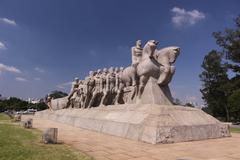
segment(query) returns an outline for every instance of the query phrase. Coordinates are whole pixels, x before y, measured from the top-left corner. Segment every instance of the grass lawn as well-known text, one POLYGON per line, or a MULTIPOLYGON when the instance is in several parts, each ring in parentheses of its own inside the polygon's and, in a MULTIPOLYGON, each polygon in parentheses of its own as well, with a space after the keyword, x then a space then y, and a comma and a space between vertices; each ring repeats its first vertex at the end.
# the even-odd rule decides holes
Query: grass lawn
POLYGON ((5 114, 0 114, 0 160, 91 160, 91 158, 77 151, 66 145, 62 144, 45 144, 41 143, 41 132, 37 130, 33 129, 25 129, 21 127, 18 125, 11 124, 9 119, 8 116, 4 115, 5 114))
POLYGON ((230 128, 230 131, 233 133, 240 133, 240 128, 230 128))
POLYGON ((1 113, 0 114, 0 121, 5 120, 9 120, 9 116, 5 114, 1 113))

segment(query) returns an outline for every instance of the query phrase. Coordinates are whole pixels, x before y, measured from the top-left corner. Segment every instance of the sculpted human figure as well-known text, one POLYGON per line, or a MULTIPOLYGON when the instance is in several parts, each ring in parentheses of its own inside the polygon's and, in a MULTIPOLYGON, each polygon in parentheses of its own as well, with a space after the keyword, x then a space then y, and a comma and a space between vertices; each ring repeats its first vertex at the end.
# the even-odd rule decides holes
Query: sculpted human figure
POLYGON ((82 81, 79 81, 78 93, 79 99, 78 104, 79 108, 82 108, 85 100, 85 96, 86 96, 84 92, 85 85, 84 84, 84 80, 80 80, 82 81))
POLYGON ((52 98, 50 95, 51 94, 48 94, 47 99, 47 104, 50 110, 52 110, 51 102, 52 98))
POLYGON ((102 75, 101 69, 98 69, 97 73, 94 77, 95 85, 92 95, 92 97, 89 103, 88 108, 93 107, 95 102, 96 102, 98 96, 101 96, 101 90, 102 92, 101 85, 101 73, 102 75))
POLYGON ((136 46, 135 46, 131 48, 132 60, 132 65, 126 68, 125 69, 123 72, 122 78, 125 83, 126 83, 126 86, 134 86, 136 91, 136 89, 138 82, 138 78, 136 72, 137 67, 140 62, 142 61, 143 51, 142 47, 141 46, 141 40, 137 40, 139 41, 136 41, 136 46))
POLYGON ((174 72, 174 67, 170 67, 175 61, 180 52, 180 51, 179 47, 174 46, 168 47, 158 50, 156 49, 158 42, 157 42, 153 40, 149 40, 144 47, 144 52, 142 61, 137 67, 137 75, 140 77, 139 82, 139 91, 138 98, 140 99, 143 92, 145 86, 150 77, 152 77, 158 80, 157 84, 162 85, 166 85, 169 83, 174 72))
POLYGON ((112 97, 110 96, 114 94, 115 80, 114 68, 112 67, 110 67, 107 74, 104 78, 106 79, 106 84, 103 91, 103 97, 102 97, 100 105, 106 105, 110 102, 111 103, 110 101, 112 97))
POLYGON ((100 77, 100 93, 102 93, 98 95, 101 96, 100 105, 101 107, 103 104, 103 102, 107 93, 106 94, 107 90, 107 86, 106 88, 107 82, 107 76, 108 72, 107 68, 104 68, 102 73, 100 77))
POLYGON ((116 96, 114 100, 114 104, 116 104, 116 105, 120 103, 120 99, 122 98, 123 92, 125 85, 123 82, 121 75, 122 75, 124 68, 122 67, 121 66, 119 70, 115 69, 115 74, 116 78, 114 79, 116 79, 115 88, 116 96))
POLYGON ((74 103, 76 96, 77 98, 77 94, 79 83, 79 78, 76 77, 72 83, 71 91, 70 92, 68 98, 68 103, 67 107, 75 108, 74 107, 74 103))
POLYGON ((100 92, 103 93, 106 88, 106 80, 108 72, 107 68, 104 68, 101 74, 100 79, 100 92))
POLYGON ((89 105, 90 99, 91 101, 93 90, 94 92, 95 84, 95 79, 94 77, 96 73, 97 72, 91 71, 89 72, 89 76, 85 78, 84 85, 84 91, 85 97, 83 105, 84 108, 87 108, 89 105))
POLYGON ((131 51, 132 57, 132 66, 135 67, 139 64, 142 58, 142 53, 141 40, 137 40, 136 43, 137 44, 133 47, 132 47, 131 51))
POLYGON ((120 69, 117 67, 116 66, 114 70, 115 78, 115 92, 116 94, 119 88, 119 80, 120 74, 119 76, 120 69))
POLYGON ((168 84, 171 80, 172 76, 174 72, 174 67, 171 67, 174 62, 179 54, 180 50, 179 47, 174 46, 168 47, 158 50, 156 49, 158 44, 158 42, 154 40, 149 40, 146 44, 143 49, 142 58, 141 60, 135 68, 131 66, 128 67, 122 72, 121 77, 122 80, 128 89, 128 86, 132 86, 136 85, 136 86, 133 93, 135 92, 139 100, 140 98, 141 100, 141 96, 144 90, 144 88, 150 77, 152 77, 156 79, 158 79, 158 84, 160 85, 164 85, 168 84))
POLYGON ((80 90, 79 88, 75 93, 76 95, 75 99, 73 99, 72 105, 73 103, 72 107, 73 106, 72 108, 80 108, 81 95, 80 90))

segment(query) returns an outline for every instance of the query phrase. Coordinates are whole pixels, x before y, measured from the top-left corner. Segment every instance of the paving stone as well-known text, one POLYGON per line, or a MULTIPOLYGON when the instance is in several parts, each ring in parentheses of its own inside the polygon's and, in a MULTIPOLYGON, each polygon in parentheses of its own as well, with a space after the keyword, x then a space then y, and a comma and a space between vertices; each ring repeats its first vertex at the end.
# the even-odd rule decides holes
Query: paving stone
POLYGON ((43 131, 47 128, 51 128, 54 127, 59 129, 58 135, 59 141, 63 141, 65 143, 74 147, 80 151, 92 156, 97 160, 153 160, 175 160, 183 158, 187 158, 191 160, 240 160, 240 134, 232 133, 232 137, 219 139, 215 139, 200 141, 184 142, 180 143, 168 144, 160 144, 154 145, 108 135, 103 134, 66 125, 48 120, 44 119, 39 119, 35 117, 23 116, 22 119, 33 118, 34 122, 33 127, 39 129, 43 131))

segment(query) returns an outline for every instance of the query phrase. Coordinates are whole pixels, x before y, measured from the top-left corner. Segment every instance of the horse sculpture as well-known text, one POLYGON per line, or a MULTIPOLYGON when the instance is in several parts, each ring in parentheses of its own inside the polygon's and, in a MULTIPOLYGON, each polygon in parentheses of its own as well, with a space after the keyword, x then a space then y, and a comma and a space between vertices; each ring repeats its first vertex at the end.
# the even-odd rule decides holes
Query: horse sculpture
POLYGON ((134 103, 138 102, 145 103, 172 104, 172 100, 171 93, 168 84, 170 82, 175 71, 175 67, 173 66, 180 52, 180 48, 175 46, 168 47, 158 50, 157 48, 158 42, 154 40, 149 40, 142 49, 139 49, 140 53, 136 62, 130 66, 124 69, 122 68, 113 70, 113 67, 109 70, 104 69, 103 71, 99 69, 97 72, 90 72, 89 76, 83 81, 77 81, 73 83, 72 90, 69 96, 59 99, 49 101, 49 107, 55 108, 55 109, 72 107, 75 108, 88 108, 92 107, 117 104, 134 103), (155 100, 150 102, 144 99, 152 99, 153 98, 155 100), (154 98, 148 94, 151 92, 154 94, 154 98), (159 101, 155 101, 156 98, 159 101))
POLYGON ((144 88, 150 77, 152 77, 156 79, 158 79, 158 84, 161 86, 166 85, 170 82, 175 71, 175 67, 173 65, 180 52, 180 48, 175 46, 168 47, 158 50, 156 49, 157 47, 158 42, 154 41, 155 40, 151 40, 146 43, 146 44, 143 49, 143 53, 141 62, 135 67, 134 66, 130 66, 128 67, 122 72, 121 79, 125 85, 126 86, 134 86, 134 95, 137 95, 138 99, 140 99, 143 92, 144 88))

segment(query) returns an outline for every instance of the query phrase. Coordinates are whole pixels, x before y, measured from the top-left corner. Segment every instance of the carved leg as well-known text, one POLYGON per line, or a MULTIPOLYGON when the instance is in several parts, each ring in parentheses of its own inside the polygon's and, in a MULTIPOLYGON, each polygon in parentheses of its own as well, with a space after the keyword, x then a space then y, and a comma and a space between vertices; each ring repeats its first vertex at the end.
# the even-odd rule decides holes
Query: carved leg
POLYGON ((166 81, 168 78, 170 71, 170 66, 161 66, 160 69, 161 73, 157 83, 160 85, 164 85, 166 82, 166 81))
POLYGON ((118 89, 117 94, 115 98, 113 103, 115 104, 113 105, 118 105, 119 104, 120 90, 119 91, 118 89))
POLYGON ((141 76, 140 79, 139 89, 138 94, 138 99, 141 99, 142 94, 144 90, 147 80, 148 80, 147 77, 143 76, 141 76))
POLYGON ((74 99, 71 99, 71 103, 70 107, 73 108, 74 108, 74 99))
POLYGON ((114 100, 114 104, 116 105, 120 104, 120 102, 119 104, 120 100, 122 97, 121 98, 123 91, 124 86, 125 87, 123 83, 120 83, 119 90, 118 88, 116 96, 114 100))
POLYGON ((80 101, 80 108, 84 108, 84 105, 85 99, 83 94, 80 101))
POLYGON ((131 77, 132 82, 132 86, 136 86, 137 85, 136 78, 136 74, 132 74, 134 75, 131 77))
POLYGON ((132 91, 133 89, 131 96, 131 100, 133 100, 135 96, 136 94, 137 96, 137 92, 138 86, 133 86, 132 91))
POLYGON ((169 84, 167 83, 171 82, 173 76, 175 72, 175 66, 171 66, 170 69, 170 74, 169 72, 168 77, 166 81, 165 80, 165 84, 169 84))
POLYGON ((97 92, 94 92, 92 97, 87 108, 91 108, 92 107, 97 96, 98 95, 97 92))
POLYGON ((83 103, 83 108, 87 108, 90 98, 91 95, 88 93, 86 93, 86 95, 85 99, 83 103))
POLYGON ((105 104, 108 93, 109 92, 105 91, 103 92, 103 96, 100 103, 100 106, 105 106, 105 104))

